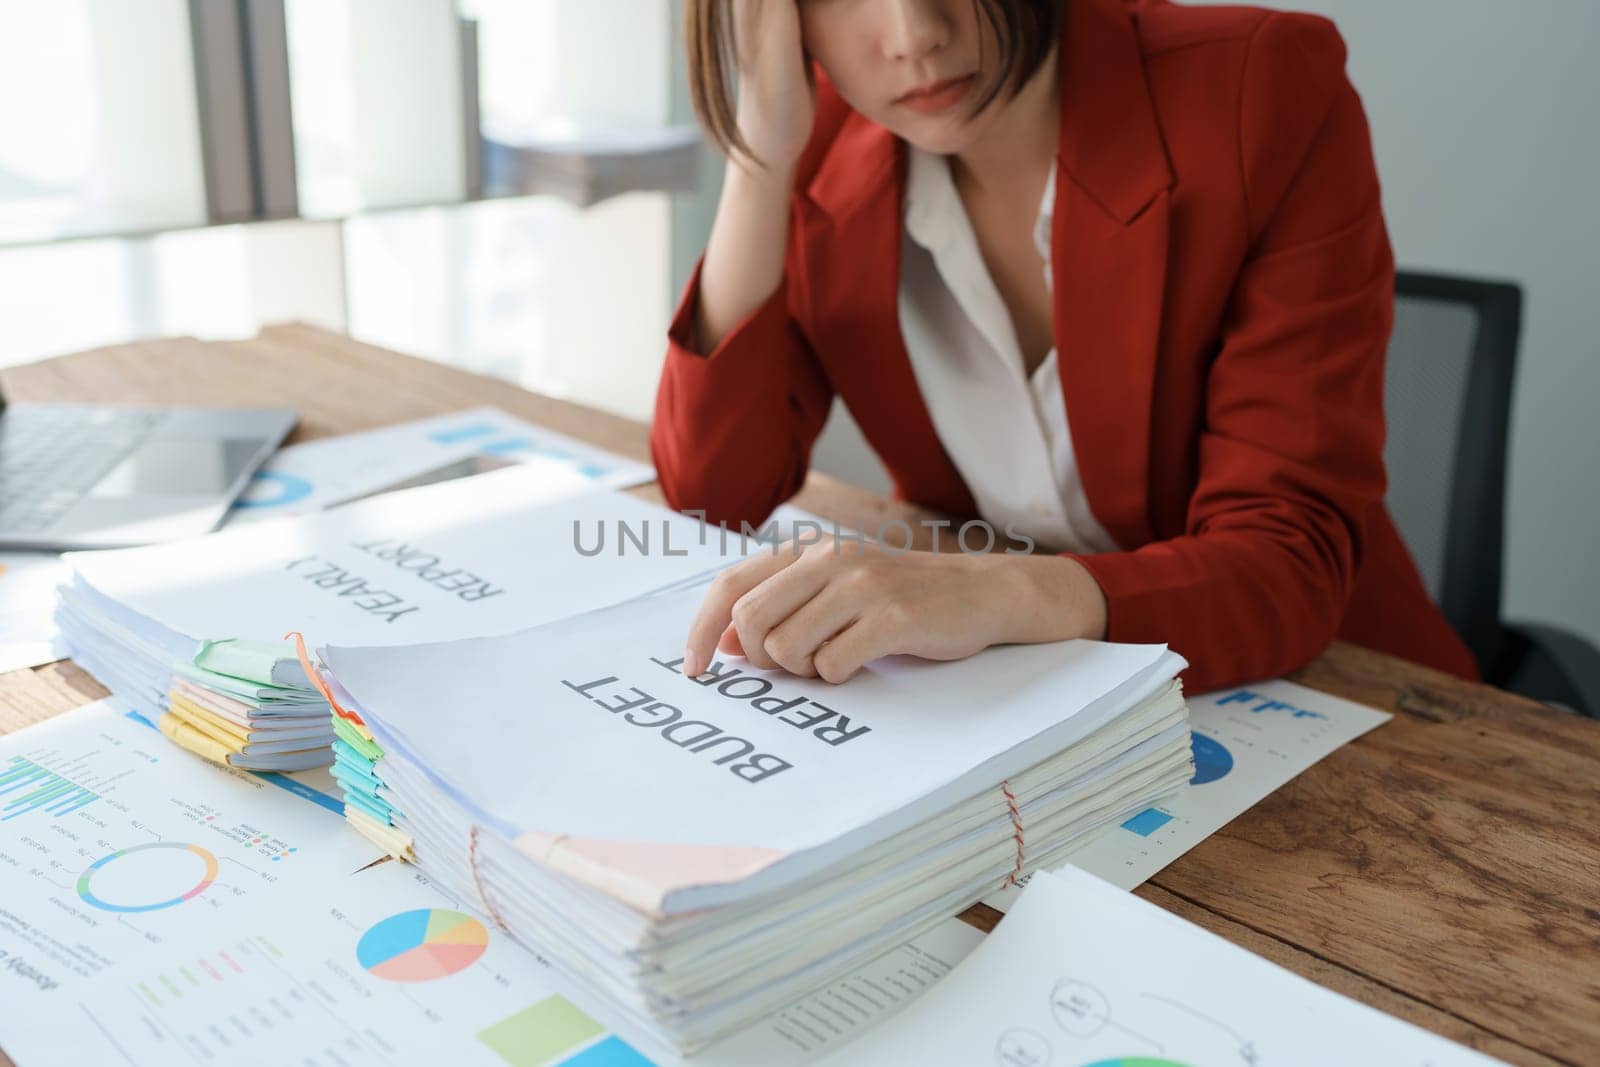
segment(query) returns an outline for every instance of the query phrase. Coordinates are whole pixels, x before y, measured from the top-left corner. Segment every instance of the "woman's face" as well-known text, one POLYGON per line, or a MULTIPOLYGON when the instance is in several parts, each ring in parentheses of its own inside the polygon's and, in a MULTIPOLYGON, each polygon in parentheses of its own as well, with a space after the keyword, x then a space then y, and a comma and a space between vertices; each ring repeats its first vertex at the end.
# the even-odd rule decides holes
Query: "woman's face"
POLYGON ((973 0, 798 0, 804 45, 849 106, 922 150, 943 154, 959 153, 979 139, 1006 99, 1003 93, 979 114, 973 114, 974 103, 995 76, 996 45, 990 28, 977 12, 973 0))

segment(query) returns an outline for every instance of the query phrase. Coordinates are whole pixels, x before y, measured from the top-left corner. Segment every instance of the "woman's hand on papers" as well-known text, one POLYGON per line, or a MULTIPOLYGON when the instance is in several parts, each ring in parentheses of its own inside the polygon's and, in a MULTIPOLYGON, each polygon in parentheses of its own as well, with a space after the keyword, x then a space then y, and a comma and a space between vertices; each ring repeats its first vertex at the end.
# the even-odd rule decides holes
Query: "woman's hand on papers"
POLYGON ((881 545, 826 537, 802 548, 792 541, 726 569, 715 579, 691 625, 682 669, 688 677, 705 672, 716 654, 742 655, 754 666, 838 683, 847 680, 869 661, 885 655, 903 653, 939 660, 961 659, 997 643, 1033 643, 1081 637, 1103 638, 1106 626, 1106 600, 1097 583, 1083 566, 1068 557, 885 550, 881 545))

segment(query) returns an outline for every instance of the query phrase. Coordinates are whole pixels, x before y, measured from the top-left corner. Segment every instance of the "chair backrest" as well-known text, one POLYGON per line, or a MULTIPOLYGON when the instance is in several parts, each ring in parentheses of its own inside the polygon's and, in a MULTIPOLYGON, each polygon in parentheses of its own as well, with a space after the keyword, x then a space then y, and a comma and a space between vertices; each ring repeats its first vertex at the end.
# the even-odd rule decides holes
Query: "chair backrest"
POLYGON ((1397 277, 1395 323, 1386 366, 1385 397, 1388 433, 1385 451, 1389 480, 1387 504, 1434 600, 1477 657, 1481 668, 1491 676, 1504 650, 1501 616, 1505 482, 1509 414, 1520 327, 1521 289, 1513 284, 1402 271, 1397 277))

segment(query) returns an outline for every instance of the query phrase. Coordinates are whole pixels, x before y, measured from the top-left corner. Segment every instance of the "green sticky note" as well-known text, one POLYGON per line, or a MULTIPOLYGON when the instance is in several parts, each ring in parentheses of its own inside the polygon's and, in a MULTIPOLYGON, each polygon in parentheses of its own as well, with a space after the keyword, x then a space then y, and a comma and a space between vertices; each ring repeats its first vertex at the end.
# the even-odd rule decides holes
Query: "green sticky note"
POLYGON ((333 728, 336 735, 358 753, 370 761, 376 761, 384 757, 383 750, 374 742, 364 737, 346 720, 338 716, 333 716, 333 728))
POLYGON ((268 686, 275 686, 274 671, 280 661, 297 659, 294 645, 282 642, 262 642, 230 639, 204 642, 193 661, 196 666, 211 672, 268 686))
POLYGON ((512 1067, 539 1067, 601 1034, 604 1028, 563 997, 553 995, 477 1033, 477 1038, 512 1067))

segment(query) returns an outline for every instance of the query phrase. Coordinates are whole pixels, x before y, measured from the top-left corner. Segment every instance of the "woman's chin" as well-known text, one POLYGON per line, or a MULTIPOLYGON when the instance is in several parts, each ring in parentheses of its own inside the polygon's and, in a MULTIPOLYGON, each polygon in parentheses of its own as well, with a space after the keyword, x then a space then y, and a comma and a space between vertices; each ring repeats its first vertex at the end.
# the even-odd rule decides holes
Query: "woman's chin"
POLYGON ((885 124, 890 131, 911 145, 924 152, 941 155, 954 155, 964 151, 976 141, 976 133, 971 122, 961 119, 949 119, 939 122, 900 122, 885 124))

